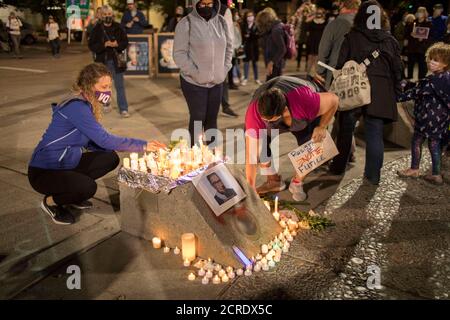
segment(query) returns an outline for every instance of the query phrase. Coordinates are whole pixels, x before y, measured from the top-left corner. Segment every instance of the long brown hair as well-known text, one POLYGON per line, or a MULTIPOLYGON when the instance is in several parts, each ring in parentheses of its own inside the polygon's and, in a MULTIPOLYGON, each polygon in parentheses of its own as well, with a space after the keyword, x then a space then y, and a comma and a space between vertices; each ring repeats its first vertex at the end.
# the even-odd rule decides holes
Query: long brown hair
POLYGON ((272 8, 268 7, 262 11, 257 14, 256 19, 256 24, 257 28, 262 32, 260 33, 265 33, 270 31, 274 23, 274 22, 278 20, 278 17, 276 13, 272 8))
POLYGON ((72 88, 73 93, 77 95, 82 94, 88 101, 92 106, 94 115, 97 121, 100 121, 102 117, 102 105, 95 96, 95 85, 101 77, 107 76, 112 77, 111 73, 104 64, 98 63, 91 63, 83 68, 80 72, 75 83, 72 88))

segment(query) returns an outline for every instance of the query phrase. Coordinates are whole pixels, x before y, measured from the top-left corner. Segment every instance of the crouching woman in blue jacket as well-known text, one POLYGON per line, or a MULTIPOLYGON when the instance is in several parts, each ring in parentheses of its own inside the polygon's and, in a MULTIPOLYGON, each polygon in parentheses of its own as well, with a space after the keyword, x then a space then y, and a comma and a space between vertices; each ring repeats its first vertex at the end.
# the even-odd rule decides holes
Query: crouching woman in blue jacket
POLYGON ((103 64, 94 63, 82 68, 70 97, 58 105, 54 104, 52 119, 50 124, 33 153, 28 170, 29 181, 34 190, 45 195, 40 207, 58 224, 73 224, 76 220, 67 208, 87 209, 93 206, 88 200, 96 194, 97 186, 95 180, 105 175, 116 168, 119 163, 119 158, 115 151, 141 152, 148 151, 155 151, 166 146, 156 141, 149 142, 142 140, 116 136, 107 132, 99 122, 101 116, 102 104, 109 100, 111 93, 111 74, 103 64))

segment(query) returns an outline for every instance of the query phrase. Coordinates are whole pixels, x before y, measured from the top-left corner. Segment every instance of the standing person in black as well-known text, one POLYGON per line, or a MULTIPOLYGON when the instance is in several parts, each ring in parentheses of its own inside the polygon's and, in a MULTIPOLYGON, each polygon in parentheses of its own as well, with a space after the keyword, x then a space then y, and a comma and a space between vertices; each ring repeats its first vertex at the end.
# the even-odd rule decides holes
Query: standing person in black
POLYGON ((324 8, 318 7, 315 13, 315 16, 313 20, 306 24, 307 37, 306 41, 306 45, 308 54, 307 63, 307 74, 313 74, 316 72, 311 72, 313 68, 315 69, 318 59, 319 44, 326 26, 327 25, 326 12, 324 8))
POLYGON ((257 14, 256 23, 257 27, 263 36, 264 50, 264 55, 266 67, 266 73, 267 77, 266 81, 282 75, 283 69, 285 66, 285 56, 287 51, 286 44, 286 38, 283 23, 279 20, 275 11, 271 8, 267 8, 257 14))
POLYGON ((258 31, 256 27, 255 19, 255 15, 253 11, 249 10, 244 15, 242 27, 242 32, 243 44, 245 53, 244 64, 244 79, 241 84, 244 86, 248 83, 250 64, 252 65, 254 77, 255 84, 262 85, 261 81, 259 80, 258 71, 259 47, 259 40, 258 31))
POLYGON ((373 185, 378 185, 380 180, 380 172, 383 165, 384 148, 383 135, 384 125, 397 120, 397 115, 396 95, 401 93, 402 66, 399 46, 397 41, 389 32, 390 27, 388 18, 381 5, 376 0, 368 0, 361 5, 355 17, 353 28, 346 36, 341 48, 336 68, 340 70, 347 61, 352 60, 361 63, 368 57, 371 61, 370 65, 366 68, 371 87, 371 103, 367 105, 348 111, 341 111, 338 118, 339 126, 337 137, 337 146, 339 153, 334 159, 330 167, 331 173, 339 175, 344 173, 350 157, 353 136, 356 122, 362 115, 364 119, 364 125, 366 148, 366 155, 364 176, 366 181, 373 185), (380 29, 368 29, 370 15, 368 11, 368 6, 378 6, 382 12, 380 29), (372 57, 372 52, 378 51, 379 55, 376 59, 372 57))
POLYGON ((416 14, 416 19, 413 24, 408 24, 406 28, 406 36, 408 43, 406 49, 408 59, 407 72, 407 79, 412 79, 416 63, 418 64, 419 72, 418 78, 421 79, 425 77, 427 72, 427 66, 425 58, 425 54, 428 48, 431 44, 430 38, 426 39, 419 38, 415 36, 413 32, 415 27, 419 27, 428 28, 431 32, 432 24, 428 19, 428 10, 424 7, 418 7, 416 14))
POLYGON ((119 68, 117 53, 121 52, 128 47, 128 38, 124 30, 119 23, 116 23, 113 19, 113 11, 111 7, 107 5, 102 7, 102 23, 97 23, 95 26, 89 39, 89 49, 95 53, 95 61, 106 65, 112 74, 117 96, 117 103, 122 117, 127 118, 130 116, 128 110, 128 103, 126 98, 123 73, 124 69, 119 68))

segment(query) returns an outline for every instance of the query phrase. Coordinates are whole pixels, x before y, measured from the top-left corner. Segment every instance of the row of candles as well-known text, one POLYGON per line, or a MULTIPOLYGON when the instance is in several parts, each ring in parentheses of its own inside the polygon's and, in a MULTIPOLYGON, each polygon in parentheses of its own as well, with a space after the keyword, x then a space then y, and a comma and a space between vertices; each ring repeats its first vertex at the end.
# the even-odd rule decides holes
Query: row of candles
POLYGON ((171 150, 159 148, 158 152, 146 154, 141 157, 136 153, 130 153, 129 158, 123 158, 123 167, 127 169, 149 173, 156 176, 161 176, 168 177, 175 180, 181 176, 198 169, 206 165, 222 159, 222 149, 216 147, 213 151, 205 144, 201 135, 197 144, 190 148, 187 145, 187 141, 182 140, 171 150))
MULTIPOLYGON (((275 209, 273 213, 274 218, 284 230, 268 243, 261 246, 261 252, 250 259, 252 263, 243 268, 234 269, 232 266, 224 267, 208 258, 208 260, 201 260, 196 264, 199 270, 196 273, 192 272, 188 274, 188 281, 194 281, 198 277, 202 279, 201 282, 206 285, 212 282, 214 284, 226 283, 238 276, 251 276, 254 272, 267 271, 276 266, 276 263, 280 262, 282 254, 288 252, 290 248, 290 244, 294 239, 297 234, 297 230, 300 226, 299 223, 283 215, 278 212, 278 197, 275 200, 275 209)), ((182 252, 183 264, 185 267, 189 267, 196 258, 195 236, 192 232, 181 235, 182 245, 181 251, 178 247, 173 248, 173 253, 178 255, 182 252)), ((157 237, 152 240, 154 249, 160 249, 162 246, 162 240, 157 237)), ((162 252, 168 253, 172 250, 165 245, 162 252)), ((270 211, 270 203, 264 202, 270 211)))

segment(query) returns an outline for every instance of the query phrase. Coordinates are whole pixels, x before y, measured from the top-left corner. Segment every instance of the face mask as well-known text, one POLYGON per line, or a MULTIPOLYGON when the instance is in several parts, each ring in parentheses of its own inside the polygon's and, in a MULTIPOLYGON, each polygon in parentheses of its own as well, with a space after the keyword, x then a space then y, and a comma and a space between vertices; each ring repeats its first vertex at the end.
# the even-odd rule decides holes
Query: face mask
POLYGON ((109 102, 111 98, 112 92, 110 91, 95 91, 95 95, 96 99, 104 105, 108 105, 109 102))
POLYGON ((440 62, 433 60, 431 60, 428 64, 428 68, 431 72, 435 73, 436 72, 442 71, 444 67, 444 65, 440 62))
POLYGON ((107 16, 103 18, 104 22, 107 24, 111 24, 113 21, 113 17, 111 16, 107 16))
POLYGON ((211 18, 212 14, 212 7, 201 7, 197 6, 197 11, 201 17, 202 17, 207 20, 211 18))
POLYGON ((248 17, 247 18, 247 22, 250 24, 254 22, 255 17, 254 16, 250 16, 248 17))
POLYGON ((416 13, 416 18, 423 18, 424 16, 424 14, 420 12, 421 13, 416 13))

